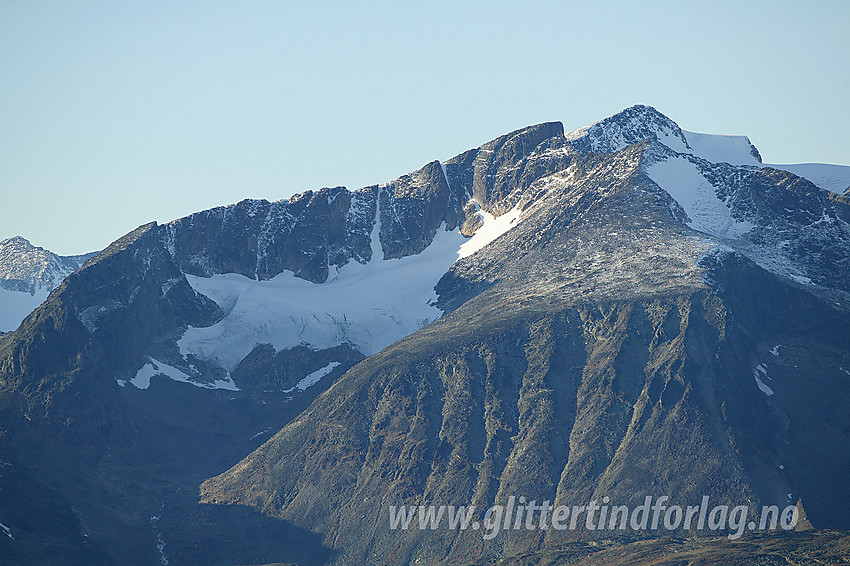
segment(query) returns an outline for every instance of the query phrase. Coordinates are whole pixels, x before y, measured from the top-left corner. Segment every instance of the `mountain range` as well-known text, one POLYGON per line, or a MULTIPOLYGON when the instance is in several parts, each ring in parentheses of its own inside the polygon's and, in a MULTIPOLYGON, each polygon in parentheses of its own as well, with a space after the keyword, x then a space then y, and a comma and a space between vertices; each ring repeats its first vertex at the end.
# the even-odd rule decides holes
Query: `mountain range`
MULTIPOLYGON (((0 243, 0 272, 6 292, 33 296, 30 315, 16 310, 0 336, 0 508, 0 555, 10 564, 367 564, 534 562, 585 536, 627 546, 602 534, 510 529, 489 542, 473 531, 389 529, 390 505, 475 505, 480 511, 516 496, 562 504, 603 499, 636 505, 649 495, 665 495, 688 504, 705 496, 732 504, 795 506, 815 528, 847 530, 850 480, 850 167, 813 164, 765 165, 749 138, 691 133, 649 106, 636 106, 584 128, 567 133, 558 121, 530 126, 394 180, 353 191, 340 187, 309 191, 278 202, 250 200, 135 229, 93 257, 60 258, 17 237, 0 243)), ((808 552, 816 535, 846 548, 845 535, 820 532, 782 543, 808 552)))

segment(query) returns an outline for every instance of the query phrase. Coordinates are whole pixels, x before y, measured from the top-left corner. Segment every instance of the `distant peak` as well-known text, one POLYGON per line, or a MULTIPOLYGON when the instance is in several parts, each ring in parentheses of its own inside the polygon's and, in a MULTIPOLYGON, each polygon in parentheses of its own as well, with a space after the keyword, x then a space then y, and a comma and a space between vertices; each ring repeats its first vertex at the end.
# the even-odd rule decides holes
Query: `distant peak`
POLYGON ((0 246, 12 246, 22 248, 33 249, 33 250, 41 248, 32 245, 26 238, 19 235, 17 235, 0 241, 0 246))

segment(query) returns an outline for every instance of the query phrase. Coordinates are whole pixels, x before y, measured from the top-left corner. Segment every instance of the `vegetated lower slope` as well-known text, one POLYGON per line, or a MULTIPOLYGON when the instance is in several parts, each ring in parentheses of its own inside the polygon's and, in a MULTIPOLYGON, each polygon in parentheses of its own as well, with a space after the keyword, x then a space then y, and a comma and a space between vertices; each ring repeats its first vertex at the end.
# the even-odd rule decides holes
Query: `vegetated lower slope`
MULTIPOLYGON (((477 531, 390 530, 389 506, 406 504, 475 505, 481 516, 489 505, 506 503, 509 496, 574 505, 604 498, 635 506, 647 495, 668 495, 682 505, 697 504, 703 495, 733 505, 792 505, 799 500, 816 526, 847 528, 850 418, 844 408, 850 398, 850 326, 844 285, 796 284, 765 244, 781 230, 801 230, 802 213, 787 223, 773 213, 777 202, 786 199, 802 210, 815 199, 842 239, 834 257, 843 264, 847 258, 847 203, 783 172, 719 166, 738 180, 715 182, 714 188, 733 187, 734 193, 715 197, 729 202, 730 220, 754 225, 727 239, 688 228, 706 208, 681 206, 664 190, 650 176, 661 155, 679 160, 655 138, 608 154, 575 156, 568 167, 514 194, 524 218, 516 227, 479 253, 454 265, 438 286, 441 303, 453 312, 355 366, 312 404, 311 408, 232 470, 203 484, 204 503, 247 505, 320 533, 340 563, 435 563, 510 555, 559 543, 571 533, 518 530, 485 542, 477 531), (776 269, 773 274, 752 260, 776 269)), ((791 265, 830 282, 841 278, 829 264, 809 256, 791 265)))
POLYGON ((791 536, 776 536, 754 535, 742 540, 729 540, 725 537, 719 538, 682 538, 666 536, 647 540, 631 541, 608 541, 576 542, 556 548, 521 554, 492 561, 460 561, 456 564, 482 566, 486 565, 511 566, 551 566, 565 564, 573 564, 579 566, 615 566, 674 565, 684 564, 706 566, 725 563, 770 565, 791 564, 844 564, 850 549, 850 537, 846 533, 825 531, 812 533, 802 533, 791 536))

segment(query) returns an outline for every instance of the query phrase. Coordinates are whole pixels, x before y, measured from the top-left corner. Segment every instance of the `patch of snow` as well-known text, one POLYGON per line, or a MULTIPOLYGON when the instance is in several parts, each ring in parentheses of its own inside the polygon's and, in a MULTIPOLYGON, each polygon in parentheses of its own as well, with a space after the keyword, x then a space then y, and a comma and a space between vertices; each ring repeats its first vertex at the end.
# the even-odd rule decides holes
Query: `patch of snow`
POLYGON ((814 285, 811 279, 807 277, 798 275, 789 272, 788 277, 797 283, 805 285, 814 285))
POLYGON ((7 536, 11 539, 13 539, 14 538, 12 534, 11 529, 2 523, 0 523, 0 527, 6 536, 7 536))
POLYGON ((384 255, 382 245, 380 241, 381 219, 381 209, 380 205, 381 189, 380 186, 377 190, 376 203, 376 210, 375 221, 371 235, 371 262, 384 260, 384 255))
POLYGON ((170 289, 175 285, 179 283, 182 280, 179 278, 173 278, 168 280, 161 285, 161 293, 163 296, 167 294, 170 289))
POLYGON ((106 305, 95 305, 87 308, 80 313, 79 314, 78 318, 91 334, 93 333, 98 329, 99 323, 106 315, 110 310, 114 310, 115 306, 114 304, 110 304, 108 309, 106 305))
POLYGON ((342 344, 349 344, 369 356, 437 319, 443 312, 433 305, 437 298, 434 288, 441 277, 458 258, 460 248, 467 239, 457 231, 450 232, 440 228, 430 246, 417 255, 381 261, 382 253, 377 238, 380 227, 377 222, 372 234, 373 260, 365 265, 352 260, 339 269, 335 277, 322 284, 315 284, 296 277, 290 272, 284 272, 269 280, 257 281, 238 274, 218 274, 208 278, 186 275, 193 289, 217 302, 227 314, 213 326, 200 328, 190 327, 178 341, 181 355, 191 354, 231 371, 259 344, 270 344, 278 351, 302 345, 321 350, 342 344))
POLYGON ((228 375, 227 380, 215 380, 212 384, 199 382, 194 380, 188 375, 182 371, 174 367, 149 357, 149 363, 144 364, 137 372, 134 378, 128 381, 138 389, 148 389, 152 377, 156 375, 162 375, 175 381, 189 383, 197 387, 209 389, 222 389, 235 391, 239 390, 228 375))
POLYGON ((820 188, 839 194, 843 194, 850 186, 850 166, 844 165, 823 164, 813 163, 803 163, 801 164, 772 164, 763 166, 786 171, 808 180, 820 188))
POLYGON ((565 132, 564 137, 567 141, 570 141, 578 139, 582 137, 587 134, 588 129, 594 124, 591 124, 571 131, 565 132))
POLYGON ((775 356, 779 356, 781 345, 775 345, 770 351, 771 354, 775 356))
POLYGON ((3 288, 0 288, 0 331, 5 332, 16 330, 27 316, 46 300, 50 290, 46 288, 37 289, 32 295, 28 292, 15 291, 3 288))
POLYGON ((683 133, 695 156, 702 158, 712 163, 724 162, 733 165, 762 165, 752 152, 753 147, 747 136, 707 134, 697 133, 683 130, 683 133))
POLYGON ((784 470, 784 465, 781 465, 781 464, 777 467, 781 470, 784 470))
POLYGON ((333 371, 340 363, 334 361, 316 371, 309 374, 299 381, 294 387, 284 391, 284 393, 289 393, 296 389, 303 391, 319 382, 324 377, 333 371))
POLYGON ((658 185, 672 196, 685 211, 689 218, 689 226, 694 229, 714 236, 726 238, 736 238, 748 232, 754 225, 747 221, 739 221, 733 218, 730 208, 717 197, 715 189, 711 184, 699 171, 698 167, 686 157, 673 157, 654 164, 647 168, 647 175, 658 185))
POLYGON ((675 135, 673 131, 665 128, 657 132, 657 137, 658 141, 675 151, 679 153, 684 153, 689 151, 685 144, 687 140, 682 140, 679 136, 675 135))
POLYGON ((768 396, 772 396, 775 392, 759 378, 757 373, 754 372, 754 378, 756 382, 758 387, 762 392, 768 396))
POLYGON ((521 216, 521 212, 518 207, 514 208, 498 217, 495 217, 482 209, 479 209, 477 213, 483 220, 483 224, 478 228, 470 239, 461 245, 457 253, 458 259, 470 256, 508 231, 517 224, 521 216))
POLYGON ((267 428, 253 435, 249 440, 252 440, 257 437, 267 433, 271 430, 271 427, 267 427, 267 428))
POLYGON ((451 184, 449 181, 447 174, 447 169, 445 163, 440 162, 440 164, 444 179, 445 179, 446 183, 450 190, 451 192, 451 184))
MULTIPOLYGON (((161 532, 158 528, 157 523, 161 517, 160 515, 153 515, 150 519, 151 527, 156 537, 157 547, 160 557, 160 563, 164 566, 169 566, 169 561, 166 556, 165 551, 165 543, 161 532)), ((163 508, 164 504, 160 504, 160 510, 163 508)))
POLYGON ((117 384, 121 387, 125 387, 128 380, 116 379, 117 384))
POLYGON ((215 380, 212 384, 208 384, 196 382, 191 382, 193 385, 204 388, 211 389, 219 389, 233 391, 238 391, 240 390, 232 379, 228 373, 225 380, 215 380))
POLYGON ((767 375, 767 371, 766 366, 763 365, 763 364, 759 364, 756 366, 756 370, 760 372, 764 375, 766 376, 767 375))
POLYGON ((150 379, 159 373, 159 366, 154 364, 152 358, 150 363, 144 364, 137 372, 134 378, 129 380, 132 385, 139 389, 147 389, 150 385, 150 379))
POLYGON ((788 499, 792 499, 792 493, 787 493, 787 495, 788 499))

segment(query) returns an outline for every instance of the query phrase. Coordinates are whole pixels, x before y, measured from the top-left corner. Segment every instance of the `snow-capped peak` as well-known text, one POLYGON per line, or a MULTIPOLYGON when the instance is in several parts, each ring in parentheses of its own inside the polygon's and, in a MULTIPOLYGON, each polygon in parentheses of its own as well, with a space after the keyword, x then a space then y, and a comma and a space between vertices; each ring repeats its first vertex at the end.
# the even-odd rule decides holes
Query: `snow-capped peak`
POLYGON ((723 162, 735 165, 761 165, 761 157, 758 151, 746 136, 705 134, 682 130, 678 124, 651 106, 636 105, 591 125, 566 133, 565 137, 578 149, 604 153, 617 152, 630 145, 646 139, 654 139, 677 153, 693 155, 713 163, 723 162))
POLYGON ((725 163, 738 166, 770 167, 786 171, 807 179, 820 188, 842 195, 850 189, 850 166, 813 163, 780 165, 763 163, 761 154, 748 137, 743 135, 705 134, 681 129, 677 123, 650 106, 636 105, 595 123, 566 133, 565 138, 576 149, 598 153, 609 153, 619 151, 632 144, 651 138, 677 153, 697 157, 712 164, 725 163))
POLYGON ((652 107, 643 105, 635 105, 607 118, 585 127, 569 132, 565 136, 577 149, 599 153, 609 153, 619 151, 628 146, 649 138, 654 138, 676 152, 683 153, 692 151, 683 132, 676 123, 652 107))

